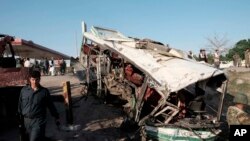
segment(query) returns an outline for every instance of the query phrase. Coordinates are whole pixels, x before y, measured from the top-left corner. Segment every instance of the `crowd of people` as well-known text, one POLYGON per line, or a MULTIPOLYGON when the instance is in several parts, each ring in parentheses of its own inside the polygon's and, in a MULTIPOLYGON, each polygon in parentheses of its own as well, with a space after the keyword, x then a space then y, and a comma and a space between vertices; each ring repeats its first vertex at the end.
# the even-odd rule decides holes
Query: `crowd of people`
MULTIPOLYGON (((200 49, 200 51, 198 55, 198 58, 195 58, 191 50, 190 52, 189 50, 188 54, 188 58, 192 59, 196 59, 198 61, 208 63, 208 56, 205 49, 200 49)), ((215 68, 220 68, 221 60, 221 55, 219 49, 215 49, 214 53, 212 55, 213 59, 212 57, 212 62, 215 68)), ((237 67, 241 67, 242 65, 242 60, 239 54, 239 53, 236 52, 232 57, 233 61, 233 66, 237 67)), ((244 53, 245 67, 248 68, 250 67, 250 49, 248 48, 247 48, 244 53)))
MULTIPOLYGON (((220 58, 220 54, 218 49, 217 48, 213 54, 213 59, 214 67, 216 68, 220 68, 220 60, 221 62, 220 58)), ((196 61, 200 61, 203 62, 208 63, 208 57, 205 49, 200 49, 199 55, 198 56, 198 60, 196 61)), ((195 58, 193 54, 192 51, 189 51, 188 56, 188 58, 192 59, 196 59, 195 58)))
MULTIPOLYGON (((236 52, 233 56, 233 65, 236 67, 241 67, 242 65, 242 60, 239 54, 239 53, 236 52)), ((244 53, 245 65, 243 65, 247 68, 249 68, 250 66, 250 49, 248 49, 250 48, 246 49, 244 53)))
POLYGON ((34 62, 31 62, 30 58, 17 58, 16 63, 17 61, 16 68, 23 67, 29 68, 33 70, 37 70, 41 72, 44 75, 53 75, 51 76, 60 75, 64 75, 66 71, 66 63, 64 59, 60 59, 54 60, 53 58, 49 59, 47 58, 43 58, 39 61, 35 59, 34 62), (60 69, 55 69, 58 68, 60 69))

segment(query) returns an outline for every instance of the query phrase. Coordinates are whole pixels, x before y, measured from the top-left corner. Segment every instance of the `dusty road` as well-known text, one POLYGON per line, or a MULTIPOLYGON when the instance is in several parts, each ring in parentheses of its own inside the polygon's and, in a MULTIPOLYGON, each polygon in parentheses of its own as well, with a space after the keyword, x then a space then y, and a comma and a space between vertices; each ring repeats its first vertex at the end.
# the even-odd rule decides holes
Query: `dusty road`
MULTIPOLYGON (((104 140, 108 141, 119 140, 123 140, 125 136, 120 130, 120 126, 123 120, 122 113, 121 109, 111 106, 106 105, 102 103, 90 95, 87 99, 81 97, 81 92, 82 86, 76 76, 69 75, 63 76, 44 76, 42 82, 41 82, 45 87, 49 88, 53 96, 55 97, 62 94, 62 81, 70 81, 71 87, 73 107, 73 113, 74 125, 79 125, 80 129, 77 131, 72 131, 68 132, 64 130, 58 130, 55 125, 53 119, 49 114, 48 116, 49 122, 48 120, 46 136, 52 140, 69 141, 81 141, 85 140, 94 141, 104 140)), ((55 101, 56 106, 60 114, 62 125, 66 125, 66 116, 64 104, 56 98, 55 101)))

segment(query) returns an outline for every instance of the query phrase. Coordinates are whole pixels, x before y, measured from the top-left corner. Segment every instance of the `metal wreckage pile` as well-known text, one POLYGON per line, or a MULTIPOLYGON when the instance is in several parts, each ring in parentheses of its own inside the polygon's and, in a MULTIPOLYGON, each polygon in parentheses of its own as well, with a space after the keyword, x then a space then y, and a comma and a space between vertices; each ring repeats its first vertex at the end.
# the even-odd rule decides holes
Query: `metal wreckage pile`
POLYGON ((117 31, 98 27, 92 27, 90 32, 86 32, 86 26, 83 22, 83 42, 80 60, 86 68, 87 83, 90 84, 96 83, 97 95, 100 97, 106 97, 112 95, 126 101, 123 106, 124 110, 127 114, 127 120, 136 123, 140 126, 142 131, 147 137, 155 139, 180 140, 215 140, 221 131, 219 128, 224 96, 226 92, 227 84, 227 79, 223 71, 217 69, 207 64, 197 62, 188 58, 185 52, 166 46, 161 43, 147 39, 139 40, 141 39, 127 37, 117 31))

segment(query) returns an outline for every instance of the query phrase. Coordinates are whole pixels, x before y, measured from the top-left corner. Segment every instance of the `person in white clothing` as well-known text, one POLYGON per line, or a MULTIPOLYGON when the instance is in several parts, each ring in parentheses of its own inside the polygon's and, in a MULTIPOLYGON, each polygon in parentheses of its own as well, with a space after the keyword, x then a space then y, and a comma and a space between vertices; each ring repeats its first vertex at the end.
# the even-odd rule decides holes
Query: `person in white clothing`
POLYGON ((30 68, 31 67, 32 67, 31 63, 29 58, 28 57, 24 63, 24 67, 30 68))
POLYGON ((215 68, 219 68, 220 66, 220 56, 219 51, 220 50, 216 49, 214 54, 213 55, 214 64, 215 68))
POLYGON ((51 76, 55 76, 55 67, 51 65, 50 64, 49 72, 51 76))

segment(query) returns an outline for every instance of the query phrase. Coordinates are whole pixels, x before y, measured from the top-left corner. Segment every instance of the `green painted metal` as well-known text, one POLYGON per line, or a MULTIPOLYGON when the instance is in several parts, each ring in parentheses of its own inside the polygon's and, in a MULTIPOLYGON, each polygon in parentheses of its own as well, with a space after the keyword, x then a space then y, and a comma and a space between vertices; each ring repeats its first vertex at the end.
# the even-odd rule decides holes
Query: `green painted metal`
MULTIPOLYGON (((159 132, 155 132, 150 130, 146 130, 146 135, 151 139, 155 139, 161 141, 177 141, 175 140, 182 141, 213 141, 217 139, 217 135, 214 134, 209 131, 205 130, 198 130, 200 131, 195 130, 196 133, 206 133, 210 134, 210 133, 212 134, 207 136, 209 137, 203 138, 201 139, 200 137, 191 135, 189 136, 184 136, 179 134, 171 135, 172 134, 167 134, 159 132)), ((180 130, 184 130, 186 129, 175 128, 171 128, 177 131, 178 134, 179 132, 180 130)))

